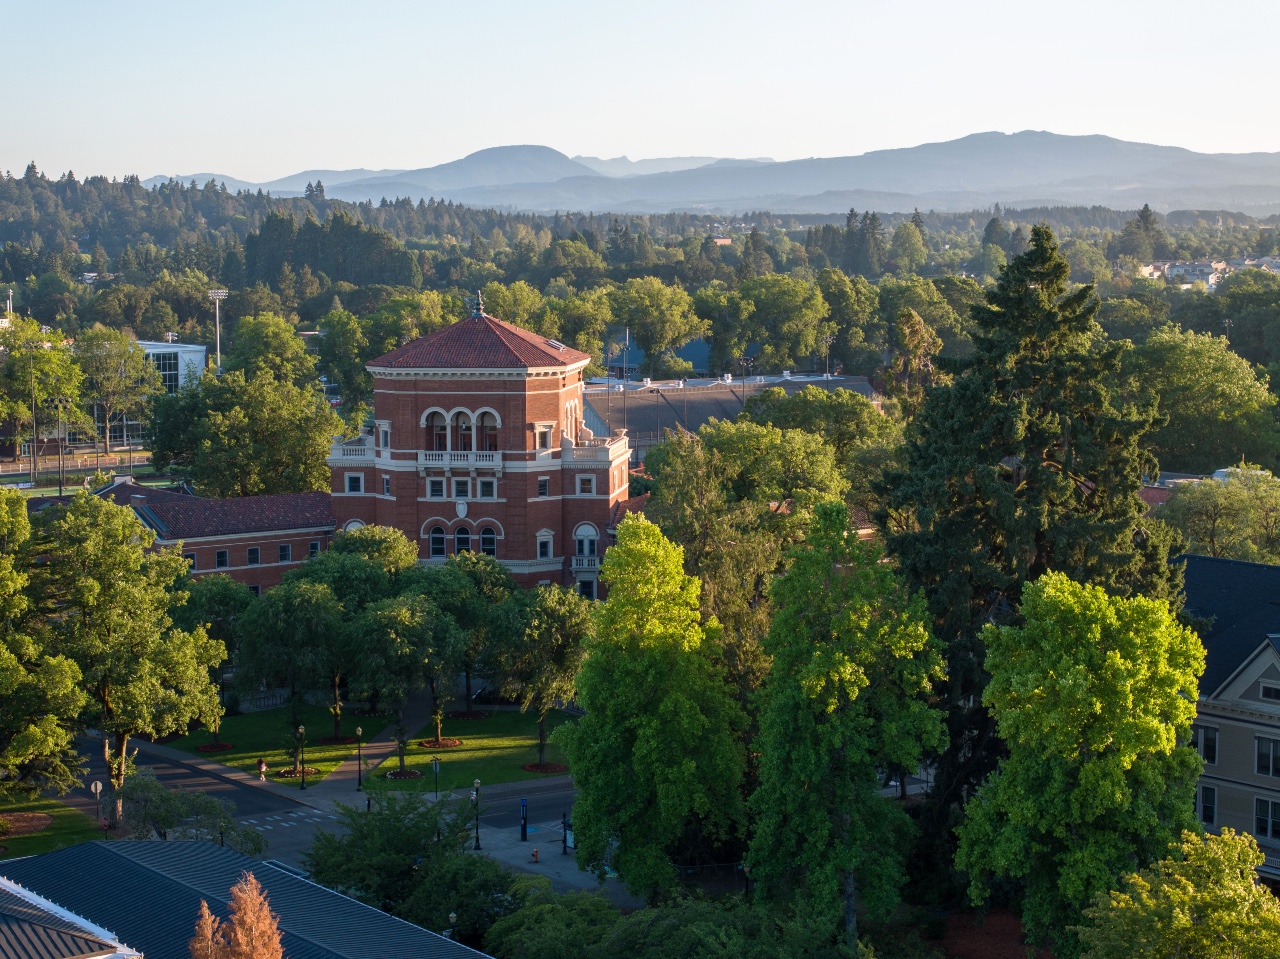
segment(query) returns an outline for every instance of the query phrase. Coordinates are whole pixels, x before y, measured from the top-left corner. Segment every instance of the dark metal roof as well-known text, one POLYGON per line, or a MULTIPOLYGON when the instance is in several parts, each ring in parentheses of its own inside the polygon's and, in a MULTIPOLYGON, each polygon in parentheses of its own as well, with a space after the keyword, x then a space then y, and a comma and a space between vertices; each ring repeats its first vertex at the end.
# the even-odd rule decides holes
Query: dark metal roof
POLYGON ((220 919, 229 916, 230 889, 245 872, 252 872, 263 887, 283 935, 284 953, 291 959, 472 959, 485 955, 275 867, 210 843, 190 841, 97 841, 1 865, 7 876, 51 901, 113 931, 149 959, 189 959, 188 946, 202 899, 220 919))
POLYGON ((0 959, 90 959, 90 957, 109 956, 117 952, 116 945, 102 939, 70 921, 52 913, 6 889, 0 889, 0 959))
POLYGON ((1272 634, 1280 634, 1280 566, 1268 565, 1187 554, 1185 575, 1186 611, 1191 615, 1213 619, 1211 625, 1200 634, 1207 651, 1207 666, 1200 685, 1201 695, 1208 696, 1216 692, 1272 634))

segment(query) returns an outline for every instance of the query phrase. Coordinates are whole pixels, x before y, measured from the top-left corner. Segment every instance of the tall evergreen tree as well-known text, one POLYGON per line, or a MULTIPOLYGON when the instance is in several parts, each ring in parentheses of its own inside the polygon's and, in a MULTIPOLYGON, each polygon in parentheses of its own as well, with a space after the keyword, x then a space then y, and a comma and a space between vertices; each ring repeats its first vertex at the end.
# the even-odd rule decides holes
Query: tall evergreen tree
POLYGON ((877 520, 886 534, 886 548, 912 586, 926 591, 939 637, 948 644, 950 748, 940 763, 934 794, 940 818, 992 769, 998 752, 990 716, 977 704, 986 681, 979 629, 987 622, 1016 622, 1024 584, 1053 569, 1122 597, 1136 593, 1177 600, 1181 589, 1180 573, 1167 562, 1176 535, 1157 521, 1148 520, 1139 494, 1143 475, 1155 470, 1155 461, 1141 444, 1155 417, 1152 408, 1118 404, 1118 379, 1125 343, 1106 342, 1093 318, 1099 306, 1091 286, 1068 292, 1069 265, 1047 226, 1036 226, 1028 253, 1014 259, 973 315, 978 329, 973 357, 950 366, 958 373, 953 384, 932 389, 911 428, 902 469, 887 473, 877 520))

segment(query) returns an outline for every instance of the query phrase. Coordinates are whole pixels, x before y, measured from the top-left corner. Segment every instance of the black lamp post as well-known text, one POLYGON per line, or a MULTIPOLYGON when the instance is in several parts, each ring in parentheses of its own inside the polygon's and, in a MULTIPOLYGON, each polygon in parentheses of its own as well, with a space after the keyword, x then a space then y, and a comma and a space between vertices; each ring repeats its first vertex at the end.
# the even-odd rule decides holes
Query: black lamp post
POLYGON ((475 835, 474 850, 481 851, 480 832, 480 790, 481 782, 478 778, 473 781, 476 811, 475 816, 475 835))
POLYGON ((449 938, 456 940, 456 932, 457 916, 456 912, 451 912, 448 917, 450 923, 449 938))
POLYGON ((355 731, 357 735, 357 791, 362 791, 362 753, 361 746, 362 728, 358 726, 355 731))
POLYGON ((743 368, 742 399, 743 408, 745 409, 746 393, 747 382, 749 378, 750 371, 756 358, 743 355, 738 361, 743 368))
POLYGON ((305 791, 307 787, 306 782, 305 745, 305 726, 300 725, 297 730, 299 740, 300 748, 301 784, 301 790, 305 791))
POLYGON ((441 762, 439 758, 434 755, 431 760, 433 768, 435 780, 435 799, 438 803, 439 795, 439 788, 438 784, 439 778, 439 771, 441 762))

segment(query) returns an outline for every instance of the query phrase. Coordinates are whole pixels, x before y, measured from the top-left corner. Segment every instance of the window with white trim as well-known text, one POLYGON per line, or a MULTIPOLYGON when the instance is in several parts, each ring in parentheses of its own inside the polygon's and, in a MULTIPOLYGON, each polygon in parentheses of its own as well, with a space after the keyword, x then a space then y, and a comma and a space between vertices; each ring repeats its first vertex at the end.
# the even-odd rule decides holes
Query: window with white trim
POLYGON ((468 479, 454 479, 453 484, 453 498, 458 499, 467 499, 469 496, 470 482, 468 479))
POLYGON ((594 495, 594 476, 586 475, 579 475, 577 479, 578 495, 594 495))
POLYGON ((431 557, 444 557, 446 554, 446 534, 443 527, 437 526, 431 528, 429 535, 429 553, 431 557))
POLYGON ((1202 785, 1199 787, 1198 804, 1198 811, 1201 822, 1206 825, 1212 826, 1216 824, 1217 787, 1202 785))
POLYGON ((1199 724, 1193 724, 1192 728, 1190 746, 1197 751, 1208 765, 1215 765, 1217 760, 1218 731, 1216 727, 1199 724))
POLYGON ((1261 699, 1273 701, 1280 701, 1280 684, 1264 681, 1260 683, 1259 694, 1261 699))
POLYGON ((247 552, 246 565, 253 566, 260 565, 260 547, 248 547, 247 552))
POLYGON ((1256 740, 1256 771, 1258 775, 1280 776, 1280 740, 1258 736, 1256 740))
POLYGON ((496 481, 492 479, 480 479, 478 482, 478 497, 484 499, 491 499, 496 497, 496 481))
POLYGON ((184 553, 183 557, 187 562, 190 570, 197 570, 197 557, 195 553, 184 553))
POLYGON ((319 555, 321 545, 319 541, 310 541, 309 546, 309 557, 314 558, 319 555))
POLYGON ((547 497, 550 495, 549 490, 549 478, 545 477, 540 477, 537 482, 537 493, 538 497, 547 497))
POLYGON ((380 447, 385 450, 390 448, 390 431, 387 427, 380 429, 380 447))
POLYGON ((455 533, 455 553, 471 552, 471 534, 469 530, 465 528, 460 528, 455 533))
POLYGON ((1255 798, 1255 838, 1275 838, 1280 839, 1280 801, 1270 800, 1266 798, 1255 798))
POLYGON ((224 569, 229 567, 229 551, 225 549, 216 551, 215 560, 215 567, 219 569, 224 569))
POLYGON ((483 527, 480 532, 480 552, 492 557, 496 557, 496 531, 491 527, 483 527))
POLYGON ((583 598, 595 600, 596 596, 596 580, 582 580, 578 581, 578 592, 583 598))
POLYGON ((346 481, 346 489, 347 493, 354 493, 358 494, 363 492, 363 474, 347 474, 346 481))
POLYGON ((593 535, 579 535, 576 540, 576 548, 578 557, 593 557, 597 555, 597 538, 593 535))
POLYGON ((257 584, 253 584, 248 587, 250 592, 256 597, 261 596, 261 586, 257 584))
POLYGON ((391 493, 391 483, 389 475, 383 475, 382 479, 383 491, 383 496, 389 496, 391 493))
POLYGON ((537 545, 537 555, 539 559, 550 559, 552 556, 552 539, 548 536, 544 536, 538 538, 537 545))
POLYGON ((445 479, 428 479, 428 498, 437 499, 443 499, 445 496, 445 479))
POLYGON ((291 544, 280 544, 278 548, 278 561, 281 563, 288 563, 292 561, 292 553, 291 544))
POLYGON ((535 448, 539 450, 547 450, 551 449, 553 429, 549 426, 538 426, 535 431, 535 448))

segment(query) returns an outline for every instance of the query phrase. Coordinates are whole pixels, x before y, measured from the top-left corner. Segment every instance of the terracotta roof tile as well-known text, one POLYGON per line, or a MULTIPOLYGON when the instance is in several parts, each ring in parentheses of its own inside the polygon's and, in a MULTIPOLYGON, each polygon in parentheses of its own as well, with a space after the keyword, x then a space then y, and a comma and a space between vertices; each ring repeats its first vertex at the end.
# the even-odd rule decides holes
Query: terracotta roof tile
POLYGON ((1166 487, 1143 486, 1139 492, 1139 496, 1148 507, 1153 509, 1167 501, 1174 490, 1166 487))
POLYGON ((409 343, 369 363, 368 367, 398 369, 501 369, 567 366, 590 360, 588 355, 490 316, 482 314, 472 316, 409 343))
POLYGON ((332 527, 336 525, 332 510, 330 493, 308 492, 219 499, 189 496, 152 502, 150 496, 143 506, 144 518, 157 527, 157 535, 166 540, 192 539, 258 532, 269 532, 332 527))
POLYGON ((611 517, 610 528, 616 528, 628 514, 643 514, 644 508, 650 496, 649 492, 620 501, 614 505, 611 517))

